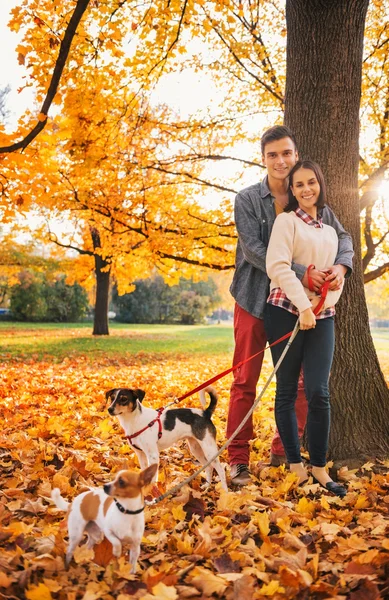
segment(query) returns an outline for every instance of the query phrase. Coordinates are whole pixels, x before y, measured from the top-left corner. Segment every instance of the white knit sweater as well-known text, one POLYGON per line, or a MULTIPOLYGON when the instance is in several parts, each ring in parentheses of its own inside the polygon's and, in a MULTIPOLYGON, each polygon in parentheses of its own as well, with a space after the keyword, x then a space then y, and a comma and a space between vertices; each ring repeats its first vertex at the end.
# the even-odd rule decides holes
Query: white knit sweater
MULTIPOLYGON (((266 267, 270 282, 270 289, 281 288, 291 302, 296 306, 300 313, 311 306, 310 298, 313 298, 316 294, 303 286, 291 267, 292 262, 308 267, 310 264, 314 264, 317 269, 321 270, 333 266, 338 250, 338 237, 333 227, 323 224, 323 228, 317 228, 306 223, 293 212, 279 214, 275 221, 266 255, 266 267)), ((323 308, 332 307, 339 300, 342 290, 336 291, 329 291, 323 308)))

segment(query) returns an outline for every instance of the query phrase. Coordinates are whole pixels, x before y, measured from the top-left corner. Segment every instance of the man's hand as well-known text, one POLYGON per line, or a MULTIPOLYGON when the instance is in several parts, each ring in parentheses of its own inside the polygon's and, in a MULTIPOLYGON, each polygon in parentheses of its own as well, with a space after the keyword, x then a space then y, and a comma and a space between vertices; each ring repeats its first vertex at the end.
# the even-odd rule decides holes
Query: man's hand
POLYGON ((345 275, 347 272, 347 268, 342 265, 334 265, 327 270, 327 276, 325 277, 325 281, 330 281, 329 290, 335 291, 340 289, 343 283, 345 275))
MULTIPOLYGON (((327 273, 326 271, 322 271, 315 269, 310 269, 310 278, 312 283, 313 289, 312 291, 318 292, 324 283, 326 279, 327 273)), ((308 269, 307 269, 302 279, 303 286, 309 289, 308 280, 308 269)))

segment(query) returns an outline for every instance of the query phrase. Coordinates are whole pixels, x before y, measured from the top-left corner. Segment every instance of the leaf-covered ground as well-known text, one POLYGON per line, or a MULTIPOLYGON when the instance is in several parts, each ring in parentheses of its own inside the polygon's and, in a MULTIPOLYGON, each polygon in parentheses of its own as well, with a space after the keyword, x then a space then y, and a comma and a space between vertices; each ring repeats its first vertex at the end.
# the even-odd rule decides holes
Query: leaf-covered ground
MULTIPOLYGON (((51 488, 57 487, 70 499, 89 485, 102 485, 121 467, 139 468, 115 420, 108 415, 104 401, 104 391, 121 385, 136 386, 146 390, 145 403, 159 407, 230 365, 231 354, 191 356, 139 353, 135 356, 119 354, 114 357, 79 355, 56 362, 11 358, 0 364, 1 429, 0 450, 0 598, 39 600, 158 599, 162 600, 216 598, 246 600, 259 598, 288 599, 297 598, 371 600, 389 597, 389 465, 365 465, 359 473, 343 470, 343 476, 348 480, 348 494, 344 500, 319 492, 315 484, 297 488, 292 476, 282 468, 268 467, 269 450, 274 424, 272 408, 274 383, 255 417, 256 438, 252 446, 251 460, 256 477, 251 486, 239 491, 222 492, 216 478, 211 489, 203 490, 203 478, 198 478, 176 496, 146 510, 146 527, 137 574, 130 575, 126 553, 118 560, 112 558, 110 545, 106 541, 92 551, 80 546, 68 572, 64 567, 66 532, 63 515, 50 501, 51 488)), ((183 443, 162 454, 159 490, 166 491, 197 468, 183 443)), ((230 382, 229 376, 216 383, 219 401, 214 420, 218 430, 219 445, 223 444, 230 382)), ((200 406, 196 396, 185 400, 185 406, 200 406)))

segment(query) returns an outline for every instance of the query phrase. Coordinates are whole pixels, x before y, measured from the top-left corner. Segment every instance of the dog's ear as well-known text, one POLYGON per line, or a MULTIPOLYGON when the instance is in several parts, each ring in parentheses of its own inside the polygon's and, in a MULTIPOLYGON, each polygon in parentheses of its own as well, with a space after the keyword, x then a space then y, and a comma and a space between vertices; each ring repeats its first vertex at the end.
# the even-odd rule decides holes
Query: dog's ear
POLYGON ((140 402, 142 402, 146 392, 140 389, 136 389, 132 391, 134 392, 133 393, 140 402))
POLYGON ((105 394, 106 404, 108 400, 112 402, 118 390, 118 388, 114 388, 106 392, 105 394))
POLYGON ((148 467, 141 472, 139 476, 139 484, 142 488, 143 487, 151 483, 152 480, 158 469, 158 463, 154 463, 148 467))
POLYGON ((110 399, 113 394, 117 392, 118 388, 115 388, 110 390, 105 393, 106 400, 110 399))

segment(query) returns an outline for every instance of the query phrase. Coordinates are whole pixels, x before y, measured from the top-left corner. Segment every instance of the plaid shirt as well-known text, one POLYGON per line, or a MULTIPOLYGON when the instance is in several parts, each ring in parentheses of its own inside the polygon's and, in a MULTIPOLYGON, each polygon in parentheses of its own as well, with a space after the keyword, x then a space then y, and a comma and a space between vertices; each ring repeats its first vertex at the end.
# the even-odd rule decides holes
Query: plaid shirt
MULTIPOLYGON (((299 316, 299 312, 295 305, 289 300, 280 287, 272 289, 272 290, 267 300, 268 303, 282 308, 298 316, 299 316)), ((323 228, 322 218, 321 220, 320 216, 317 220, 313 218, 303 210, 299 208, 297 208, 294 213, 307 224, 316 228, 323 228)), ((319 313, 316 317, 316 319, 324 319, 335 315, 335 307, 329 307, 319 313)))

